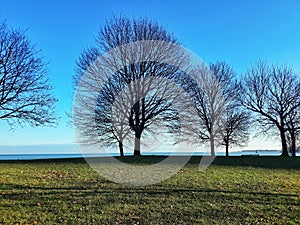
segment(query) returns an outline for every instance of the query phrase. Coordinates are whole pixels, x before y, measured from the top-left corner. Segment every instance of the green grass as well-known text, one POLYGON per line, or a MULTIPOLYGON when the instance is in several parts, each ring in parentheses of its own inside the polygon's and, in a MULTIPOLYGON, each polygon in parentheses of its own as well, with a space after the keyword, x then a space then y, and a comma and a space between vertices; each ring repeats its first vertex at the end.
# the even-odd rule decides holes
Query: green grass
MULTIPOLYGON (((218 157, 210 167, 202 173, 198 169, 199 157, 193 157, 188 165, 171 178, 159 184, 145 187, 128 187, 124 185, 113 183, 101 177, 95 172, 82 160, 49 160, 25 162, 0 162, 0 224, 300 224, 300 158, 264 157, 218 157)), ((162 158, 145 157, 133 158, 129 157, 121 160, 142 164, 146 164, 161 160, 162 158)))

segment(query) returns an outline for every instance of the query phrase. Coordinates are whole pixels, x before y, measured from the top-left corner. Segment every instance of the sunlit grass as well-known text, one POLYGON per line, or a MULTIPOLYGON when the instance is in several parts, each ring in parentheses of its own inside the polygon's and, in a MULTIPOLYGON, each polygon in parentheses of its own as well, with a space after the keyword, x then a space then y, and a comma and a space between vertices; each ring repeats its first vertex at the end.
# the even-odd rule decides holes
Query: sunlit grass
MULTIPOLYGON (((0 224, 300 224, 300 158, 262 157, 239 157, 225 158, 221 157, 216 159, 213 165, 203 172, 198 171, 199 158, 193 158, 188 165, 171 178, 157 185, 142 187, 128 187, 124 185, 114 183, 102 178, 95 172, 82 160, 49 160, 29 162, 0 162, 0 224)), ((159 159, 148 157, 125 159, 139 164, 150 163, 159 159)))

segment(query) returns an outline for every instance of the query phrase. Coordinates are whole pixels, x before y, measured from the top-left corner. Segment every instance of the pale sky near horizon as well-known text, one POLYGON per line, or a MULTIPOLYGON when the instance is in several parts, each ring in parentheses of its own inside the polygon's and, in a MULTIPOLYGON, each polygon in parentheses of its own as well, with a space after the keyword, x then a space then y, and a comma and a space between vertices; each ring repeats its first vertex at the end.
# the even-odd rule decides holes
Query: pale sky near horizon
MULTIPOLYGON (((226 61, 239 74, 243 73, 247 68, 260 59, 265 60, 270 63, 288 63, 293 66, 296 71, 300 73, 300 0, 288 1, 235 0, 163 1, 156 0, 152 1, 98 1, 94 0, 78 1, 37 1, 32 0, 24 1, 11 0, 2 2, 0 8, 0 21, 6 21, 9 27, 27 29, 27 35, 36 46, 41 49, 44 57, 49 62, 48 66, 50 81, 54 88, 54 92, 59 101, 57 105, 57 113, 61 118, 57 128, 34 128, 26 127, 11 131, 4 121, 0 121, 0 145, 19 145, 62 144, 74 143, 75 139, 72 127, 68 123, 69 119, 66 114, 71 111, 72 103, 72 77, 75 67, 75 62, 82 50, 92 44, 95 36, 99 30, 100 26, 104 24, 106 18, 113 14, 123 14, 127 16, 146 16, 157 21, 168 28, 179 40, 184 46, 202 58, 205 62, 226 61)), ((246 149, 280 149, 279 137, 274 137, 267 138, 255 138, 250 141, 246 149)))

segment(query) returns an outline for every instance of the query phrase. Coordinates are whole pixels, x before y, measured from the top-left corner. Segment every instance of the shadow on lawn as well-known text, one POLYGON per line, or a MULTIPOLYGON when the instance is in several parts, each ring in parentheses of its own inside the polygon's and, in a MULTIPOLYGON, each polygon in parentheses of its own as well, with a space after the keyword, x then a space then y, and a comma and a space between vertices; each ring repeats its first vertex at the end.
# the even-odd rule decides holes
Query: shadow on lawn
MULTIPOLYGON (((216 166, 238 166, 266 168, 275 169, 300 169, 300 157, 292 157, 270 156, 233 156, 231 157, 217 156, 212 164, 216 166)), ((17 161, 13 160, 7 161, 0 161, 0 163, 8 163, 31 164, 45 164, 49 163, 58 164, 70 163, 75 164, 86 164, 86 162, 83 158, 75 159, 52 159, 30 160, 21 160, 17 161)), ((114 157, 123 162, 133 164, 154 164, 164 160, 167 156, 139 156, 135 157, 131 156, 124 157, 114 157)), ((188 163, 189 164, 199 164, 203 156, 192 156, 188 163)), ((182 156, 175 156, 179 158, 182 156)))
POLYGON ((240 166, 265 168, 272 169, 300 169, 300 157, 291 157, 271 156, 240 156, 236 157, 218 157, 214 160, 213 165, 222 166, 240 166))
MULTIPOLYGON (((300 198, 300 194, 263 192, 259 192, 240 190, 222 190, 206 188, 201 188, 197 189, 193 188, 179 188, 173 185, 167 187, 159 186, 137 187, 130 187, 119 185, 109 181, 100 183, 103 185, 96 186, 100 182, 94 182, 81 186, 59 187, 50 187, 32 186, 12 184, 5 184, 5 189, 0 187, 0 198, 5 199, 13 199, 18 198, 25 199, 31 196, 32 197, 40 195, 44 197, 48 195, 61 196, 83 196, 81 197, 89 196, 93 196, 101 194, 108 195, 106 194, 123 195, 130 195, 135 194, 143 196, 171 196, 173 195, 180 196, 201 195, 222 195, 234 198, 243 198, 243 196, 257 198, 265 197, 274 199, 281 198, 300 198), (8 191, 10 193, 4 193, 8 191)), ((295 201, 296 205, 300 206, 299 202, 295 201)))

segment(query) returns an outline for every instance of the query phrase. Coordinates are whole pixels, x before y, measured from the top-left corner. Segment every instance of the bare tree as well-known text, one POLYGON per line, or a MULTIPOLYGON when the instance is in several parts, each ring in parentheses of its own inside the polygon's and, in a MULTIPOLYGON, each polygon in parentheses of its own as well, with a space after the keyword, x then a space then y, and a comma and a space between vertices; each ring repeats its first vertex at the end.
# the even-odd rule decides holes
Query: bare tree
POLYGON ((82 136, 100 143, 111 143, 113 138, 120 143, 133 132, 134 138, 134 155, 141 155, 141 143, 142 135, 151 134, 161 127, 162 122, 166 127, 176 125, 177 114, 172 106, 178 99, 177 97, 180 93, 175 92, 169 80, 175 81, 175 77, 182 71, 178 68, 187 61, 183 53, 179 51, 175 53, 172 46, 178 43, 172 34, 155 22, 145 18, 135 19, 131 19, 124 17, 112 17, 100 31, 97 37, 95 46, 84 51, 77 63, 77 72, 74 78, 75 84, 79 82, 84 73, 88 78, 85 83, 81 83, 87 93, 91 89, 97 90, 102 89, 97 95, 97 99, 87 98, 77 103, 76 110, 81 120, 77 119, 75 122, 77 127, 82 127, 82 136), (97 121, 95 127, 88 125, 89 121, 85 119, 87 114, 92 115, 94 114, 97 121), (90 103, 85 101, 96 101, 98 102, 96 108, 89 108, 90 103), (96 59, 102 56, 102 61, 96 59), (173 62, 171 65, 164 62, 173 62), (91 130, 97 130, 97 134, 91 130), (156 40, 161 42, 157 45, 156 40), (109 56, 105 53, 109 52, 109 56))
POLYGON ((220 144, 225 146, 226 156, 229 156, 229 148, 231 145, 242 146, 246 145, 248 141, 249 137, 250 114, 244 110, 238 102, 237 96, 238 90, 238 86, 235 78, 236 76, 235 72, 229 65, 224 62, 210 63, 210 68, 217 79, 222 90, 222 94, 224 103, 224 108, 225 112, 223 113, 224 119, 224 124, 222 124, 222 133, 223 139, 220 144))
POLYGON ((248 71, 242 79, 240 86, 241 87, 239 97, 241 104, 247 109, 255 113, 257 115, 256 120, 260 126, 263 132, 267 134, 276 129, 279 133, 282 145, 282 156, 288 156, 287 137, 287 120, 299 106, 300 102, 300 84, 299 77, 297 77, 292 69, 286 65, 280 66, 279 65, 273 66, 269 66, 262 62, 259 62, 248 71))
POLYGON ((0 26, 0 119, 5 119, 12 128, 18 125, 22 126, 28 124, 32 126, 47 125, 53 124, 55 122, 56 118, 54 114, 54 104, 57 100, 51 94, 52 88, 49 84, 46 77, 47 73, 46 67, 43 58, 38 56, 39 53, 26 37, 24 31, 16 30, 8 28, 6 24, 2 23, 0 26))
MULTIPOLYGON (((210 144, 211 155, 214 156, 215 154, 215 142, 222 140, 222 135, 224 127, 224 118, 225 106, 224 89, 228 80, 224 77, 230 74, 220 73, 219 68, 220 64, 216 65, 212 63, 209 68, 203 64, 194 70, 194 77, 198 79, 198 83, 192 80, 185 79, 182 85, 192 98, 195 105, 197 118, 196 117, 196 121, 189 126, 186 136, 189 138, 187 139, 197 140, 199 144, 209 142, 210 144)), ((222 64, 223 67, 226 64, 222 64)))
MULTIPOLYGON (((97 96, 96 105, 93 109, 92 104, 93 98, 88 98, 82 99, 80 107, 75 108, 77 115, 80 115, 81 119, 74 120, 75 125, 78 127, 81 133, 81 142, 87 144, 91 145, 95 144, 100 143, 104 146, 110 147, 118 144, 120 156, 124 156, 124 151, 123 144, 124 140, 130 132, 130 129, 128 125, 116 118, 122 118, 123 113, 125 113, 126 108, 120 108, 117 110, 112 111, 113 104, 116 104, 115 99, 118 94, 120 87, 118 83, 111 79, 107 83, 106 82, 97 96), (95 119, 96 123, 91 123, 87 118, 92 117, 95 119), (82 109, 84 106, 84 110, 82 109)), ((119 103, 118 106, 123 107, 119 103)))
POLYGON ((227 107, 226 112, 226 123, 225 128, 223 132, 223 140, 222 145, 224 145, 225 146, 226 156, 229 156, 229 149, 230 145, 243 146, 245 146, 249 139, 249 128, 251 123, 250 120, 250 114, 243 109, 239 106, 230 106, 232 107, 227 107))
MULTIPOLYGON (((195 105, 197 118, 190 126, 185 136, 189 137, 193 140, 198 140, 198 143, 210 143, 211 155, 215 156, 215 145, 226 145, 226 155, 228 155, 228 149, 231 144, 238 145, 242 145, 248 140, 248 128, 247 123, 249 120, 249 114, 242 110, 236 99, 237 85, 235 79, 234 81, 235 74, 231 67, 224 62, 217 62, 215 63, 211 63, 208 68, 204 65, 194 71, 195 77, 199 77, 198 82, 195 82, 187 77, 182 81, 182 85, 192 98, 195 105)), ((194 118, 190 118, 191 122, 194 118)))

